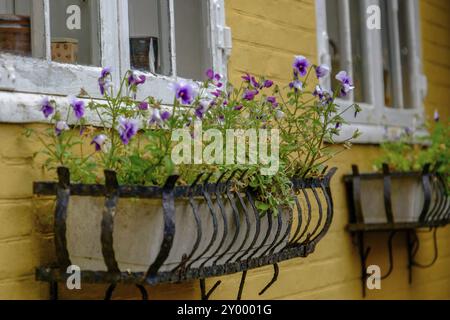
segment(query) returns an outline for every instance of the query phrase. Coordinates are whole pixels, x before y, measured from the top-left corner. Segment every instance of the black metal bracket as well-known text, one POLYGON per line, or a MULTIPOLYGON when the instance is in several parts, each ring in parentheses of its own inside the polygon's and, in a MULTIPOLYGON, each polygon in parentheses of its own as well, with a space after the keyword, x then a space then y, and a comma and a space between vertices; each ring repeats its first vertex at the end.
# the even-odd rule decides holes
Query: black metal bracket
POLYGON ((383 164, 383 173, 367 174, 360 174, 357 165, 352 165, 352 174, 344 177, 346 183, 350 216, 350 223, 346 229, 353 234, 357 246, 360 259, 361 269, 362 295, 366 296, 367 262, 371 250, 371 246, 365 247, 365 235, 369 233, 389 233, 387 242, 388 250, 388 269, 385 274, 380 276, 380 280, 385 279, 392 273, 394 267, 393 248, 392 243, 395 235, 400 232, 405 232, 408 258, 408 275, 409 283, 412 283, 412 273, 413 267, 426 268, 430 267, 438 260, 437 229, 450 223, 450 200, 445 191, 445 185, 441 176, 430 170, 431 166, 426 164, 422 172, 398 173, 391 173, 388 166, 383 164), (397 178, 406 177, 415 177, 421 179, 424 198, 423 208, 417 221, 405 222, 396 222, 392 208, 391 178, 397 178), (364 218, 364 206, 361 200, 361 180, 383 179, 383 197, 386 219, 386 223, 365 223, 364 218), (424 229, 433 232, 433 244, 434 252, 432 261, 425 265, 414 260, 420 245, 417 233, 424 229))

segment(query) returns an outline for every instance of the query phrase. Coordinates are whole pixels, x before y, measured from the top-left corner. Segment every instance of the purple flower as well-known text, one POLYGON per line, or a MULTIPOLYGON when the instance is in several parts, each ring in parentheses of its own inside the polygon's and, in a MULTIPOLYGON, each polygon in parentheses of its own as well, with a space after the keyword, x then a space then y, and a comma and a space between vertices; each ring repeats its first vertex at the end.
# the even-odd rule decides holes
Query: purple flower
POLYGON ((252 101, 259 92, 256 90, 246 90, 243 95, 243 99, 247 100, 248 101, 252 101))
POLYGON ((62 132, 70 129, 69 128, 69 127, 65 121, 57 121, 55 125, 55 132, 57 136, 61 135, 62 132))
POLYGON ((276 97, 272 96, 269 96, 267 99, 267 103, 268 101, 271 105, 272 103, 272 107, 275 108, 278 106, 278 102, 276 101, 276 97))
POLYGON ((150 105, 146 102, 145 101, 141 102, 138 106, 138 109, 142 111, 144 111, 148 110, 149 106, 150 105))
POLYGON ((120 138, 123 144, 127 145, 132 137, 136 135, 138 131, 138 121, 135 119, 128 119, 120 116, 119 120, 119 124, 117 128, 118 132, 119 132, 120 138))
POLYGON ((440 116, 437 110, 435 110, 434 113, 434 120, 435 122, 439 122, 440 118, 440 116))
POLYGON ((213 80, 214 78, 214 71, 211 69, 209 69, 206 71, 206 75, 209 80, 213 80))
POLYGON ((219 123, 221 123, 222 124, 225 120, 225 116, 223 115, 219 115, 218 119, 219 123))
POLYGON ((162 121, 160 111, 159 109, 153 109, 153 111, 150 119, 149 120, 149 124, 151 125, 157 123, 161 123, 162 121))
POLYGON ((260 84, 259 84, 254 76, 251 77, 251 82, 252 86, 256 89, 260 89, 261 88, 260 84))
POLYGON ((146 79, 145 75, 138 75, 134 72, 130 72, 128 79, 128 85, 131 86, 137 86, 141 84, 145 83, 146 79))
POLYGON ((251 75, 247 73, 241 77, 245 82, 250 82, 251 80, 251 75))
POLYGON ((315 88, 314 93, 313 91, 313 96, 320 98, 318 99, 322 101, 325 96, 326 91, 322 89, 318 84, 315 88))
POLYGON ((222 92, 222 91, 218 89, 210 93, 214 96, 217 97, 221 96, 222 92))
POLYGON ((82 118, 84 116, 85 112, 85 102, 82 100, 77 99, 74 97, 69 97, 69 100, 70 104, 74 111, 75 115, 75 116, 78 120, 82 118))
POLYGON ((294 81, 289 84, 289 86, 290 88, 295 90, 296 91, 302 91, 303 87, 303 83, 301 81, 297 80, 294 81))
POLYGON ((303 56, 296 56, 294 60, 293 67, 295 71, 298 71, 301 76, 305 76, 307 72, 308 66, 309 68, 309 63, 307 59, 303 56))
POLYGON ((354 89, 353 83, 351 77, 344 71, 340 71, 336 76, 335 78, 341 83, 341 87, 340 94, 341 97, 345 97, 350 91, 354 89))
POLYGON ((196 91, 194 87, 194 86, 189 83, 182 81, 171 84, 173 85, 172 86, 173 91, 174 89, 176 99, 177 99, 183 103, 181 104, 183 104, 187 105, 192 103, 196 95, 196 91))
POLYGON ((91 145, 93 144, 95 145, 95 149, 97 152, 100 151, 105 142, 106 142, 107 136, 103 134, 101 134, 94 137, 91 143, 91 145))
POLYGON ((335 125, 335 129, 339 129, 341 127, 341 123, 339 122, 338 121, 335 125))
POLYGON ((171 117, 171 113, 169 111, 165 110, 166 111, 161 112, 161 119, 162 121, 166 121, 171 117))
POLYGON ((407 127, 405 129, 405 134, 408 136, 412 136, 413 132, 411 128, 407 127))
POLYGON ((330 69, 327 65, 323 64, 322 65, 316 66, 315 69, 316 75, 318 79, 322 78, 327 76, 330 70, 330 69))
POLYGON ((273 83, 273 81, 271 80, 265 80, 263 85, 265 88, 269 88, 272 87, 273 83))
POLYGON ((48 118, 54 112, 54 108, 50 102, 48 97, 44 97, 41 102, 41 110, 46 118, 48 118))
POLYGON ((236 105, 238 106, 234 106, 234 110, 239 111, 243 109, 243 105, 236 105))
POLYGON ((105 78, 110 75, 111 75, 111 72, 112 68, 110 67, 106 67, 102 69, 101 74, 101 78, 105 78))

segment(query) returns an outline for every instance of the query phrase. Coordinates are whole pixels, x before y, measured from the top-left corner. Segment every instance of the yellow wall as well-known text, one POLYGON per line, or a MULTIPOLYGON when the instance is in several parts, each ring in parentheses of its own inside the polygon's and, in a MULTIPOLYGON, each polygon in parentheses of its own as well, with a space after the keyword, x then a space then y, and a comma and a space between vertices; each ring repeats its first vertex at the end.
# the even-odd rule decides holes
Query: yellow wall
MULTIPOLYGON (((32 200, 32 181, 44 179, 37 161, 33 163, 32 156, 38 149, 21 135, 23 126, 0 124, 0 264, 0 299, 42 299, 48 297, 48 285, 34 281, 34 268, 38 265, 46 264, 54 259, 51 228, 52 220, 45 217, 52 205, 48 199, 32 200)), ((233 52, 229 67, 230 77, 233 82, 237 82, 242 72, 248 71, 260 75, 265 75, 281 83, 288 83, 293 55, 303 54, 313 61, 317 61, 316 52, 315 9, 313 0, 226 0, 227 22, 233 33, 233 52)), ((358 164, 363 171, 372 170, 372 161, 380 154, 377 146, 356 146, 351 150, 337 158, 331 163, 339 168, 332 187, 335 204, 335 217, 330 231, 318 246, 315 253, 304 259, 299 258, 281 263, 279 281, 262 297, 269 299, 361 299, 361 293, 359 257, 350 236, 344 229, 348 219, 342 175, 349 172, 350 164, 358 164)), ((450 55, 450 3, 446 0, 421 0, 422 28, 425 72, 428 78, 427 114, 431 117, 434 109, 438 109, 443 119, 449 118, 450 55)), ((412 286, 407 281, 407 263, 404 234, 397 235, 394 242, 395 266, 392 276, 382 282, 382 290, 368 292, 368 298, 406 299, 431 298, 450 299, 450 227, 438 230, 439 259, 431 269, 414 269, 412 286)), ((150 297, 158 299, 197 299, 200 294, 197 282, 178 285, 163 285, 149 289, 150 297)), ((272 277, 271 266, 249 271, 247 282, 243 295, 243 299, 259 299, 258 293, 272 277)), ((372 249, 368 263, 385 267, 387 262, 386 235, 374 235, 367 240, 372 249)), ((240 274, 220 278, 224 281, 213 295, 214 299, 232 299, 236 297, 240 274)), ((62 298, 101 298, 106 286, 83 286, 82 292, 62 292, 62 298)), ((430 234, 419 235, 422 241, 417 259, 427 262, 431 257, 432 249, 430 234)), ((116 298, 130 298, 135 296, 135 288, 120 286, 115 294, 116 298)), ((206 286, 211 286, 217 279, 209 279, 206 286)))

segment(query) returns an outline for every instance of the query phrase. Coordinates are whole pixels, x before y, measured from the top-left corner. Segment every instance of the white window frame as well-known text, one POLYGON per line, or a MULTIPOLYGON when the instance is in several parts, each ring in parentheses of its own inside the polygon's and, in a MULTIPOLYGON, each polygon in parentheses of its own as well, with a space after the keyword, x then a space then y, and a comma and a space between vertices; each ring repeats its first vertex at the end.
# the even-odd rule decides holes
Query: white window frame
MULTIPOLYGON (((407 5, 408 9, 407 16, 411 37, 408 38, 408 46, 413 53, 408 62, 411 75, 411 83, 413 95, 412 100, 414 105, 404 108, 402 99, 395 101, 399 108, 390 108, 385 106, 384 99, 384 86, 382 65, 382 53, 381 30, 361 27, 363 55, 368 58, 363 62, 364 94, 368 103, 358 103, 363 110, 355 119, 353 109, 346 112, 343 117, 350 125, 344 127, 340 139, 345 140, 357 129, 363 133, 356 141, 356 143, 379 143, 388 139, 394 139, 400 131, 407 127, 412 128, 420 128, 424 122, 425 114, 423 101, 426 95, 426 79, 422 71, 421 39, 419 21, 419 7, 418 0, 410 0, 407 5)), ((338 15, 341 23, 339 32, 341 41, 341 67, 353 77, 350 20, 350 7, 349 0, 339 0, 338 15)), ((316 0, 318 57, 319 63, 323 63, 331 66, 331 58, 328 48, 328 41, 326 9, 327 1, 337 1, 335 0, 316 0)), ((360 15, 363 20, 361 25, 365 27, 368 14, 365 10, 372 5, 380 6, 379 0, 360 0, 362 5, 360 15)), ((397 90, 401 90, 401 71, 395 70, 393 80, 397 90)), ((354 101, 353 93, 346 99, 339 99, 337 103, 343 107, 351 105, 354 101)), ((392 41, 394 54, 393 58, 399 60, 400 45, 398 41, 392 41)), ((331 78, 322 79, 320 84, 329 91, 331 86, 331 78)), ((398 28, 389 30, 391 39, 399 39, 398 28)), ((398 10, 398 0, 389 0, 388 4, 392 10, 398 10)), ((331 76, 335 75, 339 70, 332 70, 331 76)), ((426 132, 418 130, 417 135, 422 135, 426 132)), ((389 15, 389 19, 395 18, 389 15)))
MULTIPOLYGON (((50 9, 49 0, 30 0, 32 4, 32 44, 33 54, 38 54, 41 58, 24 57, 0 53, 0 123, 18 123, 41 122, 45 121, 39 109, 39 102, 43 95, 48 95, 63 103, 66 96, 78 94, 83 87, 93 98, 100 98, 97 81, 102 67, 97 67, 60 63, 51 60, 50 43, 50 9)), ((99 1, 99 31, 101 54, 101 65, 113 67, 113 82, 118 87, 122 75, 130 68, 129 47, 128 0, 99 1)), ((231 31, 225 24, 225 9, 224 0, 207 0, 209 7, 209 30, 213 69, 225 76, 227 75, 227 64, 231 49, 231 31)), ((171 104, 173 100, 173 93, 168 88, 169 83, 176 80, 176 72, 170 76, 164 76, 145 73, 147 80, 140 88, 138 97, 155 96, 166 104, 171 104)), ((173 0, 162 0, 169 1, 172 50, 172 65, 175 70, 175 41, 173 25, 173 0)), ((96 121, 88 117, 88 121, 96 121)))

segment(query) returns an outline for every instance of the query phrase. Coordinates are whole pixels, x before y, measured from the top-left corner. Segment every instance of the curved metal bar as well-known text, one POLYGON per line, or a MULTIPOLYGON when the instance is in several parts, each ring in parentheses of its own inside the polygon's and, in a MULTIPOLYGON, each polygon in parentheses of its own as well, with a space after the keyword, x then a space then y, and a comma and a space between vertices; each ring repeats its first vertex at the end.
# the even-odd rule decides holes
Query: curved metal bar
POLYGON ((193 257, 199 246, 201 240, 202 234, 202 228, 197 206, 193 198, 193 195, 192 190, 196 187, 198 182, 201 178, 203 176, 203 172, 197 176, 195 180, 191 185, 188 192, 189 196, 189 202, 192 209, 192 211, 197 227, 197 236, 193 248, 188 256, 187 255, 180 264, 175 267, 172 271, 173 272, 180 268, 186 267, 186 263, 193 257))
POLYGON ((437 173, 436 178, 438 182, 439 193, 441 198, 441 205, 439 208, 438 221, 444 221, 446 216, 449 215, 447 214, 449 213, 444 210, 448 207, 448 197, 446 197, 445 184, 445 182, 444 182, 439 174, 438 175, 437 173))
MULTIPOLYGON (((191 262, 188 266, 188 268, 203 257, 209 250, 212 246, 216 240, 218 231, 217 216, 216 218, 215 212, 211 198, 207 189, 207 184, 213 173, 211 172, 204 181, 202 190, 203 196, 207 204, 210 213, 212 218, 213 226, 213 233, 210 241, 206 248, 200 253, 198 257, 191 262)), ((205 264, 203 263, 199 266, 201 267, 205 264)))
MULTIPOLYGON (((432 266, 433 265, 434 265, 438 258, 438 254, 437 235, 437 228, 434 228, 433 233, 433 240, 434 254, 433 258, 431 262, 427 264, 422 264, 415 261, 414 258, 415 254, 414 253, 413 258, 412 265, 416 267, 423 268, 427 268, 432 266)), ((418 238, 417 237, 417 242, 419 242, 418 238)))
POLYGON ((147 291, 143 285, 137 284, 136 285, 136 286, 139 290, 141 294, 142 300, 148 300, 148 295, 147 291))
POLYGON ((206 292, 206 288, 205 279, 203 278, 201 279, 200 280, 201 298, 201 300, 209 300, 209 298, 212 294, 217 288, 221 283, 221 280, 218 280, 208 292, 206 292))
POLYGON ((115 291, 117 284, 115 283, 113 283, 109 285, 105 293, 105 294, 104 300, 108 300, 107 301, 111 300, 113 292, 115 291))
POLYGON ((232 261, 241 251, 244 247, 249 237, 251 226, 250 227, 250 222, 247 205, 245 204, 244 200, 240 194, 239 191, 234 192, 238 198, 243 210, 244 215, 245 219, 245 225, 246 225, 244 238, 241 244, 234 254, 233 253, 231 257, 224 263, 226 264, 232 261))
POLYGON ((313 186, 311 189, 313 193, 315 199, 318 205, 318 211, 319 215, 318 219, 317 224, 314 230, 311 232, 310 237, 311 240, 314 240, 315 236, 316 233, 319 229, 322 223, 323 211, 322 205, 319 197, 316 190, 316 187, 313 186))
POLYGON ((279 207, 278 209, 277 220, 277 228, 276 233, 273 240, 266 250, 264 250, 261 254, 261 256, 265 256, 270 250, 272 253, 278 240, 279 236, 281 232, 282 226, 282 211, 279 207))
POLYGON ((442 186, 437 176, 435 174, 434 179, 434 185, 436 197, 435 200, 433 210, 430 214, 430 221, 437 222, 443 207, 445 207, 445 201, 443 195, 442 186))
POLYGON ((274 265, 273 263, 274 270, 274 274, 271 280, 259 293, 259 295, 263 295, 278 279, 279 271, 279 267, 277 263, 275 263, 274 265))
POLYGON ((392 187, 391 178, 390 174, 389 167, 385 162, 382 166, 383 170, 383 176, 384 190, 383 194, 384 198, 384 202, 386 217, 388 223, 392 223, 394 222, 392 206, 392 202, 391 191, 392 187))
MULTIPOLYGON (((304 196, 307 206, 308 217, 307 220, 305 228, 298 238, 293 240, 292 243, 296 245, 298 245, 300 240, 305 234, 308 230, 311 223, 312 217, 312 209, 310 200, 308 194, 304 188, 305 187, 301 186, 301 190, 304 196)), ((308 233, 305 240, 301 243, 304 243, 309 240, 310 234, 308 233)))
POLYGON ((214 262, 213 264, 215 265, 221 259, 229 252, 235 243, 239 234, 240 229, 239 212, 236 206, 235 200, 234 199, 231 193, 230 186, 231 181, 234 176, 237 172, 238 171, 234 171, 230 176, 226 183, 226 194, 229 202, 232 208, 233 217, 235 228, 235 232, 231 241, 227 248, 224 251, 214 262))
POLYGON ((170 253, 172 247, 175 231, 175 209, 174 188, 179 176, 175 175, 169 177, 166 182, 163 188, 162 201, 164 220, 163 240, 158 254, 155 260, 149 267, 145 276, 145 281, 151 284, 159 269, 163 265, 170 253))
POLYGON ((102 252, 105 264, 107 266, 108 272, 117 273, 121 273, 115 256, 113 244, 114 217, 116 213, 117 204, 119 197, 117 176, 115 172, 110 170, 104 170, 105 180, 106 197, 101 224, 101 238, 102 252))
POLYGON ((283 249, 289 246, 289 237, 291 233, 293 220, 293 211, 290 207, 289 211, 288 226, 287 224, 286 230, 284 234, 281 238, 279 242, 271 249, 270 254, 271 254, 275 251, 278 246, 282 244, 286 239, 287 241, 287 242, 283 249))
POLYGON ((244 270, 241 277, 239 288, 237 296, 237 300, 241 300, 242 298, 243 289, 244 287, 247 274, 247 270, 244 270))
POLYGON ((427 219, 427 215, 429 211, 430 207, 431 200, 432 194, 431 186, 429 168, 430 170, 430 164, 426 164, 424 167, 422 174, 422 185, 424 193, 424 203, 422 211, 420 215, 419 221, 424 223, 427 219))
MULTIPOLYGON (((226 215, 225 209, 222 200, 221 190, 219 189, 219 185, 221 181, 224 177, 228 171, 224 171, 221 175, 216 183, 215 188, 215 190, 216 200, 219 207, 219 210, 222 216, 223 224, 223 230, 221 239, 218 246, 212 254, 210 258, 210 259, 205 260, 202 265, 203 265, 208 261, 214 259, 218 253, 222 248, 226 238, 228 231, 228 221, 226 215)), ((215 265, 216 264, 220 257, 218 257, 213 261, 213 265, 215 265)))
POLYGON ((62 167, 58 167, 57 170, 58 177, 56 205, 54 216, 54 225, 55 235, 54 239, 55 245, 55 251, 59 268, 62 272, 66 272, 68 266, 72 264, 70 260, 69 253, 67 248, 66 229, 66 223, 70 194, 70 173, 68 168, 62 167))
POLYGON ((298 223, 297 224, 296 230, 293 235, 292 238, 292 239, 296 239, 296 238, 301 230, 302 222, 302 211, 301 206, 298 199, 298 195, 294 192, 294 200, 297 210, 298 223))
POLYGON ((389 262, 389 266, 388 270, 386 274, 381 276, 380 279, 383 280, 385 279, 392 273, 394 265, 393 258, 393 252, 392 245, 393 239, 396 233, 396 231, 394 231, 390 233, 388 241, 388 246, 389 262))
POLYGON ((245 252, 238 257, 237 260, 242 260, 243 257, 247 255, 256 243, 258 238, 259 238, 260 232, 260 217, 252 197, 251 192, 247 190, 246 195, 249 202, 252 208, 252 210, 255 216, 256 221, 255 228, 255 234, 250 245, 245 251, 245 252))

